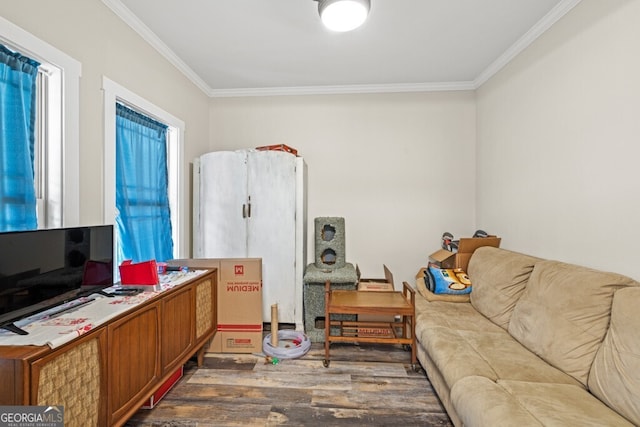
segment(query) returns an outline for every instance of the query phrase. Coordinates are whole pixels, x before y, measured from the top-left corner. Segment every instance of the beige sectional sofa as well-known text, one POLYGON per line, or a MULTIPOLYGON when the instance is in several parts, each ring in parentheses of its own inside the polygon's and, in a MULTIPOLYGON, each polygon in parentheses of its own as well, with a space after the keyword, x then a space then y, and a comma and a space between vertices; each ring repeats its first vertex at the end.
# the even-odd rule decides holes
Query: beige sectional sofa
MULTIPOLYGON (((530 256, 492 247, 483 247, 476 250, 469 263, 468 271, 473 287, 469 302, 439 301, 416 296, 416 333, 418 358, 456 426, 640 426, 640 285, 628 277, 530 256)), ((428 297, 428 292, 418 278, 418 290, 428 297)))

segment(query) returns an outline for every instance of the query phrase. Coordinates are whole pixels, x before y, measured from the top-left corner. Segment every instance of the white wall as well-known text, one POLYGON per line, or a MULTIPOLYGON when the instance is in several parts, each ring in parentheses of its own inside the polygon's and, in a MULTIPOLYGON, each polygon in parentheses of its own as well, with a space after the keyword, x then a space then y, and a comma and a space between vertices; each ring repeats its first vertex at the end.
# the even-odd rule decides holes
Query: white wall
POLYGON ((503 70, 477 91, 478 131, 477 222, 503 236, 503 247, 536 255, 623 273, 640 279, 640 182, 640 20, 640 0, 583 0, 580 4, 503 70))
POLYGON ((103 223, 103 155, 104 149, 102 77, 107 77, 180 119, 186 123, 184 192, 191 194, 189 185, 190 175, 189 164, 192 158, 206 149, 208 142, 208 120, 209 98, 99 0, 59 0, 53 1, 22 0, 0 2, 0 15, 11 22, 69 55, 83 64, 80 86, 80 221, 83 225, 103 223))
MULTIPOLYGON (((347 261, 359 264, 366 277, 381 277, 383 263, 389 266, 398 282, 411 281, 417 269, 425 264, 427 255, 436 248, 443 230, 469 236, 476 227, 502 235, 504 248, 620 272, 640 279, 640 264, 634 261, 640 250, 640 170, 636 165, 640 152, 640 54, 640 0, 585 0, 477 92, 209 99, 98 0, 0 1, 0 15, 82 62, 80 144, 81 174, 81 223, 89 224, 102 222, 102 78, 103 74, 186 122, 185 163, 206 151, 282 143, 294 146, 305 157, 309 170, 309 236, 313 236, 313 218, 326 215, 345 216, 347 227, 347 261)), ((186 178, 184 192, 192 193, 186 178)))
POLYGON ((298 149, 308 165, 308 263, 314 262, 313 255, 314 218, 322 216, 344 216, 346 225, 346 261, 359 265, 364 277, 383 277, 383 264, 387 265, 394 275, 397 289, 404 280, 412 283, 419 268, 426 265, 428 255, 438 247, 442 233, 447 230, 460 235, 471 235, 474 231, 475 101, 473 92, 441 92, 417 94, 338 95, 212 99, 210 112, 211 140, 210 150, 249 148, 282 143, 298 149))

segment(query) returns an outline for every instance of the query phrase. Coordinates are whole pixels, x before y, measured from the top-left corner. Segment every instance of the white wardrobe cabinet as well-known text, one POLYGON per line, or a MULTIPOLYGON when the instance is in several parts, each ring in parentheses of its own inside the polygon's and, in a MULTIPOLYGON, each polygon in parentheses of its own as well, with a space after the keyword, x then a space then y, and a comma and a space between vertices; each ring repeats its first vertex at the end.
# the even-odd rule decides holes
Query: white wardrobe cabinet
POLYGON ((262 258, 263 272, 263 322, 270 322, 272 304, 278 304, 278 322, 283 323, 295 323, 296 329, 303 330, 302 294, 306 247, 306 165, 301 157, 282 151, 241 150, 209 152, 194 160, 194 232, 193 241, 195 258, 262 258))

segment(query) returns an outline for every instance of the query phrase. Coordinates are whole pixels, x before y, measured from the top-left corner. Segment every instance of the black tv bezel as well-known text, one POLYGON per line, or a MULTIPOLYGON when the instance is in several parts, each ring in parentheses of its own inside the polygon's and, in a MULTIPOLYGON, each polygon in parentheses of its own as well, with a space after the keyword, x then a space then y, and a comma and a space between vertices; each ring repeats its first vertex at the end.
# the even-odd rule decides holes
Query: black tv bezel
MULTIPOLYGON (((0 315, 0 329, 4 329, 20 335, 26 335, 29 333, 14 324, 23 319, 72 301, 82 297, 97 293, 107 296, 113 296, 103 292, 103 289, 113 286, 113 282, 109 284, 95 285, 88 286, 84 285, 69 291, 28 306, 5 313, 0 315)), ((114 227, 109 223, 104 225, 99 225, 68 227, 16 231, 0 232, 0 235, 13 234, 17 235, 21 234, 54 231, 68 231, 76 229, 84 229, 107 228, 111 228, 111 256, 114 260, 114 227)))

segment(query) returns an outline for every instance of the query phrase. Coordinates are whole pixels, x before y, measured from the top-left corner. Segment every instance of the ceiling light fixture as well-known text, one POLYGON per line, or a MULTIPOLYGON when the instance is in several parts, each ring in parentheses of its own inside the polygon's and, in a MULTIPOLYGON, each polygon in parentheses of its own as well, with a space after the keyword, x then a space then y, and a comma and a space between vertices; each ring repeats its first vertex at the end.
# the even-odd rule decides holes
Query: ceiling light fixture
POLYGON ((318 11, 324 25, 331 30, 339 32, 344 32, 353 30, 362 25, 367 18, 370 7, 370 0, 318 0, 318 11))

